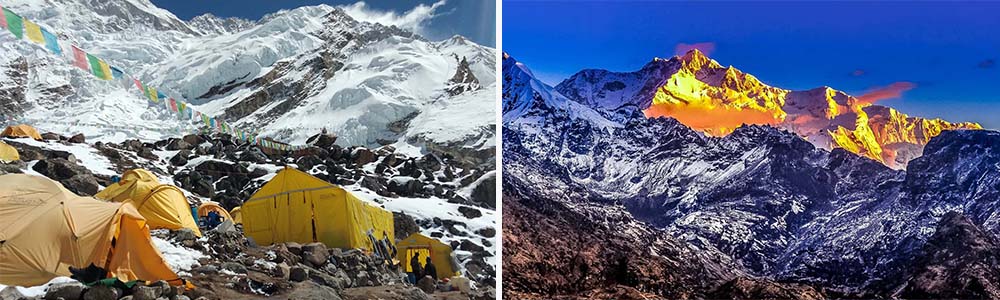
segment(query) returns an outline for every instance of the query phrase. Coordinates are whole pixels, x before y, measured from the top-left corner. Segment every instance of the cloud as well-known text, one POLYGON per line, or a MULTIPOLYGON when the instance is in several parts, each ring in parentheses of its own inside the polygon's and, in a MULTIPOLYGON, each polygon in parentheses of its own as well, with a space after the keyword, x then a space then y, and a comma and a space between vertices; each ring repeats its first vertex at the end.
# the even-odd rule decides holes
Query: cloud
POLYGON ((856 98, 861 102, 859 103, 865 103, 872 104, 878 101, 900 97, 904 91, 912 89, 916 87, 916 84, 909 82, 896 82, 884 87, 875 87, 871 89, 866 93, 856 98))
POLYGON ((976 65, 980 68, 989 69, 994 67, 995 65, 995 60, 993 59, 987 59, 983 61, 982 61, 976 65))
POLYGON ((849 74, 853 77, 860 77, 866 75, 867 72, 865 70, 861 69, 857 69, 853 71, 849 74))
POLYGON ((360 21, 364 21, 374 23, 379 23, 388 26, 394 25, 401 28, 409 30, 422 35, 427 35, 426 29, 426 24, 432 19, 443 14, 438 11, 446 4, 446 0, 440 0, 430 5, 420 4, 405 13, 398 13, 394 11, 384 11, 372 8, 362 1, 349 5, 343 5, 339 6, 351 17, 360 21))
POLYGON ((648 117, 673 117, 683 124, 693 129, 702 131, 712 135, 719 136, 729 134, 736 128, 744 124, 773 125, 782 122, 771 112, 749 109, 743 109, 721 105, 712 107, 679 103, 662 103, 652 105, 643 112, 648 117))
POLYGON ((703 53, 707 56, 710 56, 712 52, 714 52, 716 46, 714 42, 703 42, 699 43, 695 43, 691 44, 681 43, 677 44, 675 48, 675 55, 683 55, 689 51, 693 49, 697 49, 703 53))

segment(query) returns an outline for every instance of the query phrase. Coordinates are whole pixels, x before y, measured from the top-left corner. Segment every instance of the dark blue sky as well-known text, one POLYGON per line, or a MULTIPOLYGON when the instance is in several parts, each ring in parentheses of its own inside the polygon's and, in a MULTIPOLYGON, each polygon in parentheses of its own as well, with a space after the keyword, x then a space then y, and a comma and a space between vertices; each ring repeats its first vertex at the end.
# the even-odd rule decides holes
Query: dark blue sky
POLYGON ((537 2, 503 1, 503 50, 526 64, 544 81, 555 84, 583 68, 601 68, 616 71, 634 71, 654 57, 671 57, 679 43, 714 43, 714 51, 709 55, 724 65, 732 65, 772 85, 790 89, 806 89, 826 85, 858 95, 877 87, 903 81, 915 83, 916 87, 903 93, 902 97, 878 102, 912 115, 944 118, 951 121, 976 121, 989 128, 1000 129, 1000 7, 1000 3, 924 3, 796 2, 753 3, 747 2, 656 3, 646 2, 537 2))
MULTIPOLYGON (((424 35, 431 40, 441 40, 459 33, 480 44, 495 47, 496 2, 492 0, 449 0, 436 10, 438 16, 428 21, 424 35)), ((188 20, 195 16, 208 13, 223 17, 238 17, 255 20, 266 14, 280 10, 312 5, 325 4, 333 6, 354 4, 359 1, 329 0, 245 0, 235 1, 151 0, 154 4, 170 11, 183 20, 188 20)), ((375 11, 404 14, 419 4, 432 5, 436 0, 382 0, 378 1, 365 1, 366 7, 375 11)))

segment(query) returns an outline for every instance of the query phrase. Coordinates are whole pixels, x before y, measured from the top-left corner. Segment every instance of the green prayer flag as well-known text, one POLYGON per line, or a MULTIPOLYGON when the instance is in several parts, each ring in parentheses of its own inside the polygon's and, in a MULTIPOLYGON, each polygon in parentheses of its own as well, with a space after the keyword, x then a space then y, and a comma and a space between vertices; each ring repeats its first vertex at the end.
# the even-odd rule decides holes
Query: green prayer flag
POLYGON ((90 64, 91 70, 92 73, 99 78, 109 78, 111 74, 105 74, 100 59, 88 53, 87 57, 90 64))
POLYGON ((9 31, 19 39, 23 38, 24 32, 23 21, 22 17, 14 13, 6 8, 3 8, 3 12, 5 16, 7 23, 7 27, 9 31))

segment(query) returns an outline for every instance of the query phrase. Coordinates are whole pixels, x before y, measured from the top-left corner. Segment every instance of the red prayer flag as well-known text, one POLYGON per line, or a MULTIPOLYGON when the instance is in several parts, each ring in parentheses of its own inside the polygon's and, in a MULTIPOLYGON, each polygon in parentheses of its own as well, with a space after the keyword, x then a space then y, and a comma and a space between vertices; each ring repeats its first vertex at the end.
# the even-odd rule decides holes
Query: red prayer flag
POLYGON ((7 28, 6 14, 4 13, 3 12, 3 8, 4 7, 0 6, 0 27, 7 28))
POLYGON ((142 91, 144 90, 141 83, 138 79, 134 79, 135 86, 140 90, 142 91))
POLYGON ((173 112, 177 112, 178 110, 176 102, 176 100, 172 98, 170 98, 169 101, 170 110, 173 112))
POLYGON ((86 71, 90 72, 90 66, 88 58, 86 53, 74 45, 72 46, 74 57, 74 65, 86 71))

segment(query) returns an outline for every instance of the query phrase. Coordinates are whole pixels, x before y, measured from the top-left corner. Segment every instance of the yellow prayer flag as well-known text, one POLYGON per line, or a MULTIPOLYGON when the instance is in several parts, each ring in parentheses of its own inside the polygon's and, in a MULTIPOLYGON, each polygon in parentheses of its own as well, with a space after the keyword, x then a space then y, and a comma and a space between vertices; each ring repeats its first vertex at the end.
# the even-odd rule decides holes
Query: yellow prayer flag
POLYGON ((41 29, 37 24, 25 18, 23 22, 25 33, 30 40, 36 43, 43 44, 46 42, 42 34, 41 29))
POLYGON ((110 80, 114 77, 112 77, 112 73, 109 66, 104 60, 100 60, 99 62, 101 70, 103 71, 103 76, 105 76, 101 79, 110 80))

